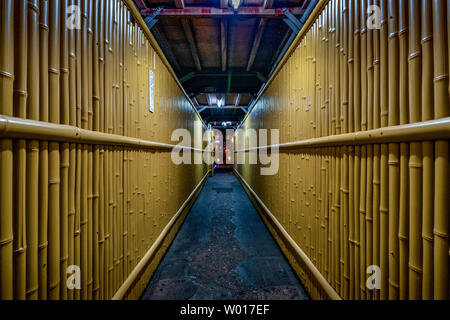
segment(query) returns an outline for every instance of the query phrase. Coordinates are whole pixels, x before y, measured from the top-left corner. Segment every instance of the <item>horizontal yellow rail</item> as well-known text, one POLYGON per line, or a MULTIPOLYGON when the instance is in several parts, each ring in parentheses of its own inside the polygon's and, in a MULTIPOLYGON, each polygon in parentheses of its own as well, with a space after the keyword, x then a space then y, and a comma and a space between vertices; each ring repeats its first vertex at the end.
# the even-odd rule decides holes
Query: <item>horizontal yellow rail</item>
POLYGON ((7 138, 28 139, 49 141, 68 142, 84 144, 105 145, 116 145, 144 149, 160 149, 169 151, 175 148, 201 152, 204 150, 187 146, 183 147, 182 146, 156 142, 135 138, 83 129, 68 125, 64 125, 40 121, 25 119, 0 115, 0 138, 7 138))
POLYGON ((184 209, 185 209, 206 180, 210 173, 209 170, 204 176, 200 182, 185 201, 177 212, 172 218, 155 241, 150 248, 132 271, 124 282, 114 295, 112 300, 120 300, 124 299, 126 295, 133 286, 135 282, 139 279, 140 275, 144 272, 146 267, 166 237, 177 220, 181 215, 184 209))
POLYGON ((263 202, 239 173, 238 171, 234 169, 235 173, 244 184, 251 194, 261 207, 266 215, 273 223, 277 229, 285 239, 295 251, 297 255, 303 262, 320 285, 329 298, 333 300, 343 300, 339 295, 332 287, 325 278, 316 267, 306 254, 298 245, 292 238, 282 225, 270 211, 263 202))
POLYGON ((354 145, 365 145, 404 142, 413 142, 439 140, 443 140, 450 139, 450 117, 436 120, 407 124, 376 129, 317 138, 308 139, 300 141, 284 143, 281 144, 248 148, 237 150, 237 152, 244 152, 277 147, 281 150, 286 149, 295 149, 315 147, 345 146, 354 145))

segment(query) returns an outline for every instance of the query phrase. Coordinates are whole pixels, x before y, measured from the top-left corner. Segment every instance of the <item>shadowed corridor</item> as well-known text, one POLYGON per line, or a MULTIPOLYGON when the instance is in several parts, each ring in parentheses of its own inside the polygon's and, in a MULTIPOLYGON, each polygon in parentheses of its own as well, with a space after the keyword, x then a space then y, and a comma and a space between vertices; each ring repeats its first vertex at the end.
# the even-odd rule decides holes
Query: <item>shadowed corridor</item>
POLYGON ((280 299, 297 300, 309 299, 306 292, 259 216, 238 180, 231 172, 217 172, 214 177, 208 179, 175 239, 151 280, 142 297, 143 300, 165 299, 186 300, 235 299, 276 300, 280 299))

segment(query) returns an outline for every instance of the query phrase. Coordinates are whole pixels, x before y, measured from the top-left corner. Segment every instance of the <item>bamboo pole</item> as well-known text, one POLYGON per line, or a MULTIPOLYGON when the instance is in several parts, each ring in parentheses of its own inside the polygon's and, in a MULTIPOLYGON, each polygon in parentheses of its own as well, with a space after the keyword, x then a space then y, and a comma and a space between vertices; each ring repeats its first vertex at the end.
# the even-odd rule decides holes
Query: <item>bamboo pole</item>
MULTIPOLYGON (((70 152, 68 143, 62 143, 60 146, 60 153, 61 157, 60 170, 61 183, 60 192, 60 275, 60 300, 68 300, 67 279, 67 271, 69 255, 69 227, 68 223, 69 215, 69 180, 70 152)), ((67 9, 69 4, 68 0, 63 0, 61 3, 60 20, 61 27, 60 36, 60 64, 60 85, 61 123, 68 125, 70 122, 70 109, 69 105, 70 101, 69 90, 69 31, 65 24, 66 23, 67 9)))
MULTIPOLYGON (((49 199, 48 197, 49 209, 48 222, 50 226, 48 232, 48 297, 52 300, 60 299, 60 231, 59 229, 60 221, 60 160, 59 143, 51 142, 49 144, 49 199)), ((60 7, 60 2, 49 2, 49 9, 49 81, 49 121, 53 123, 60 123, 60 112, 59 108, 60 98, 60 51, 60 23, 59 19, 60 7)))
MULTIPOLYGON (((434 210, 434 299, 444 300, 449 298, 449 277, 448 273, 449 267, 448 241, 449 233, 449 217, 448 213, 449 203, 449 152, 448 141, 440 140, 435 142, 435 169, 434 210)), ((445 117, 450 114, 448 85, 449 87, 448 71, 448 63, 445 61, 448 56, 445 35, 445 6, 444 1, 434 0, 432 5, 433 15, 433 47, 434 69, 434 99, 435 103, 434 114, 435 119, 445 117)))
MULTIPOLYGON (((119 273, 120 269, 119 236, 118 192, 119 189, 118 184, 118 179, 120 175, 118 172, 118 151, 114 149, 112 162, 113 164, 113 175, 114 179, 113 188, 114 199, 113 208, 113 219, 114 247, 113 259, 114 267, 114 292, 116 291, 119 285, 120 279, 119 273)), ((113 1, 113 14, 112 19, 113 23, 112 28, 112 55, 114 66, 113 70, 112 85, 113 111, 112 115, 113 119, 113 131, 116 135, 119 131, 118 117, 119 117, 118 87, 119 87, 117 79, 119 63, 118 62, 118 33, 117 35, 118 27, 118 1, 113 1)))
MULTIPOLYGON (((75 235, 74 237, 75 229, 75 196, 76 162, 76 145, 70 142, 69 147, 69 162, 68 185, 68 245, 68 265, 75 265, 75 235)), ((75 41, 75 32, 73 29, 68 31, 68 53, 69 57, 68 61, 69 71, 69 113, 68 111, 69 119, 69 124, 72 126, 76 126, 76 64, 75 41)), ((75 296, 74 290, 68 290, 68 299, 73 300, 75 296)), ((70 0, 70 5, 74 4, 76 0, 70 0)))
MULTIPOLYGON (((389 193, 388 176, 388 146, 382 143, 380 150, 380 210, 380 270, 381 274, 380 285, 380 299, 386 300, 388 297, 389 254, 389 227, 388 204, 389 193)), ((382 20, 381 22, 380 43, 380 71, 381 93, 381 127, 388 127, 388 121, 389 109, 388 111, 389 91, 388 52, 388 23, 387 0, 380 0, 382 20)))
MULTIPOLYGON (((75 192, 75 196, 74 235, 74 263, 79 267, 81 272, 81 250, 81 188, 82 170, 81 166, 82 162, 81 155, 82 157, 82 150, 81 145, 77 144, 76 147, 76 155, 75 157, 76 161, 75 184, 77 186, 75 192)), ((81 129, 82 123, 81 119, 82 103, 82 75, 81 77, 82 69, 82 44, 81 42, 82 28, 75 30, 75 44, 76 66, 76 126, 81 129)), ((74 300, 81 300, 81 290, 76 290, 74 293, 74 300)), ((81 7, 81 0, 74 0, 79 9, 81 7)))
MULTIPOLYGON (((373 147, 373 182, 372 191, 373 189, 372 202, 373 228, 373 236, 372 261, 373 265, 380 266, 380 210, 379 212, 380 204, 380 145, 376 144, 373 147)), ((373 128, 376 129, 380 128, 381 124, 381 111, 380 100, 381 96, 380 73, 380 32, 378 29, 373 31, 373 66, 374 70, 373 81, 373 128)), ((379 299, 379 290, 374 290, 371 297, 375 300, 379 299)), ((379 6, 381 1, 375 0, 374 5, 379 6)))
MULTIPOLYGON (((430 141, 422 142, 423 165, 422 170, 423 187, 422 200, 422 224, 423 268, 422 297, 425 301, 433 299, 433 288, 434 284, 433 270, 434 266, 433 245, 434 241, 433 232, 433 225, 434 219, 433 215, 434 181, 434 144, 430 141)), ((421 93, 422 101, 421 120, 426 121, 434 118, 433 74, 434 67, 433 62, 433 41, 432 2, 423 0, 421 2, 421 33, 422 55, 422 84, 421 93)))
MULTIPOLYGON (((104 146, 101 145, 99 152, 99 209, 98 228, 99 232, 98 236, 99 248, 99 284, 100 288, 99 295, 99 299, 105 299, 105 289, 106 285, 104 271, 105 273, 105 231, 104 227, 105 207, 105 187, 104 183, 105 177, 104 165, 105 161, 104 157, 105 153, 104 146)), ((98 3, 98 51, 98 91, 99 99, 98 126, 99 132, 105 132, 104 127, 104 116, 105 112, 104 97, 105 97, 104 84, 105 79, 104 74, 105 67, 104 62, 104 30, 105 26, 104 19, 104 9, 105 3, 102 1, 98 3)))
MULTIPOLYGON (((398 236, 399 214, 398 209, 399 187, 399 148, 398 144, 389 144, 389 197, 388 201, 389 215, 389 299, 398 299, 399 284, 398 277, 399 279, 398 248, 398 236)), ((389 20, 389 38, 388 42, 389 58, 389 126, 399 125, 399 73, 398 69, 399 51, 399 10, 398 3, 390 1, 388 6, 389 20)), ((400 16, 404 11, 400 10, 400 16)), ((400 4, 404 3, 403 0, 400 4)))
MULTIPOLYGON (((107 258, 105 259, 107 264, 106 277, 108 283, 107 298, 110 299, 114 292, 114 259, 113 255, 114 245, 114 237, 112 229, 113 210, 114 200, 113 193, 114 173, 112 165, 112 150, 109 146, 105 151, 105 157, 107 164, 108 183, 107 187, 108 201, 106 207, 105 231, 107 258)), ((112 33, 111 29, 113 24, 112 19, 112 0, 106 3, 105 51, 105 64, 106 66, 105 73, 105 128, 109 134, 113 134, 113 126, 112 119, 114 111, 113 111, 112 88, 112 76, 111 72, 113 66, 111 54, 112 50, 111 44, 112 40, 112 33)))
MULTIPOLYGON (((367 158, 367 146, 362 145, 361 148, 361 163, 360 186, 359 208, 360 224, 360 283, 361 299, 366 300, 366 286, 365 282, 366 276, 366 229, 368 228, 366 214, 366 202, 367 158)), ((363 0, 361 3, 360 25, 361 31, 361 45, 360 49, 361 55, 361 81, 360 85, 361 91, 361 130, 365 132, 368 128, 368 119, 370 114, 368 111, 367 91, 368 87, 367 64, 367 29, 365 25, 367 5, 367 1, 363 0)))
MULTIPOLYGON (((47 299, 47 271, 48 243, 48 179, 48 141, 40 141, 39 170, 39 230, 38 234, 39 256, 39 265, 38 269, 39 275, 39 299, 47 299)), ((48 61, 48 7, 48 1, 40 1, 40 13, 39 17, 40 33, 39 60, 39 81, 40 87, 39 104, 40 120, 47 122, 49 119, 49 110, 48 61)))
MULTIPOLYGON (((87 194, 88 198, 87 225, 87 244, 88 266, 87 278, 88 282, 88 298, 90 301, 93 297, 94 291, 93 266, 93 204, 94 200, 93 187, 93 146, 89 145, 87 148, 88 164, 87 168, 88 178, 87 182, 88 186, 87 194)), ((93 7, 93 2, 89 0, 86 4, 87 22, 86 20, 87 36, 86 56, 87 72, 87 99, 88 97, 87 112, 88 128, 91 132, 93 129, 93 87, 92 83, 93 79, 92 73, 93 67, 92 61, 93 51, 93 22, 92 20, 94 16, 93 7)))
MULTIPOLYGON (((88 206, 88 149, 87 145, 80 145, 81 161, 81 173, 80 218, 80 253, 81 285, 81 299, 84 300, 88 299, 89 295, 89 266, 88 239, 89 235, 88 224, 89 217, 88 206)), ((88 24, 87 19, 88 9, 88 4, 87 0, 81 0, 81 23, 80 46, 81 70, 80 74, 81 80, 81 127, 84 129, 88 129, 88 107, 89 103, 88 82, 88 24)))
MULTIPOLYGON (((14 183, 13 204, 14 248, 14 299, 19 299, 24 300, 26 297, 26 253, 27 249, 26 232, 26 140, 18 140, 14 142, 14 158, 13 175, 14 183)), ((27 1, 22 0, 15 3, 15 32, 17 32, 17 38, 14 44, 14 53, 15 57, 14 70, 14 115, 22 118, 26 118, 27 90, 27 43, 28 21, 28 10, 27 1)))
MULTIPOLYGON (((348 174, 344 173, 344 177, 348 176, 348 183, 347 181, 349 195, 348 202, 348 207, 349 223, 348 228, 349 232, 348 237, 349 263, 349 299, 353 300, 355 296, 355 288, 353 284, 355 280, 355 232, 354 199, 353 201, 354 193, 354 168, 353 147, 347 148, 348 156, 348 174)), ((354 90, 354 75, 355 71, 354 66, 354 24, 355 14, 354 1, 350 1, 349 4, 348 50, 348 70, 349 76, 348 81, 349 83, 348 88, 349 110, 351 115, 351 119, 349 119, 349 132, 354 132, 356 112, 354 109, 354 98, 353 94, 354 90)))
MULTIPOLYGON (((39 142, 35 140, 28 142, 27 149, 27 187, 26 191, 27 215, 26 223, 27 253, 26 259, 27 267, 27 271, 26 282, 27 280, 26 293, 27 299, 32 300, 38 299, 38 233, 39 211, 39 201, 38 197, 39 193, 39 142)), ((39 2, 36 0, 30 0, 28 3, 28 48, 33 54, 28 55, 27 68, 27 86, 28 90, 27 109, 27 118, 35 120, 39 120, 39 31, 39 2)))
MULTIPOLYGON (((409 299, 422 299, 422 204, 422 144, 414 141, 410 146, 409 172, 410 180, 409 191, 410 227, 409 232, 410 236, 409 249, 409 299)), ((420 2, 411 0, 409 6, 409 74, 410 118, 412 123, 421 121, 421 84, 422 72, 420 35, 420 27, 417 23, 420 18, 420 2)))
MULTIPOLYGON (((99 214, 101 202, 100 195, 100 146, 94 146, 93 153, 93 206, 92 221, 93 237, 92 241, 93 251, 93 287, 94 293, 93 298, 96 300, 101 299, 100 263, 99 236, 99 214)), ((92 51, 92 78, 93 120, 93 125, 92 129, 95 131, 100 131, 100 112, 99 71, 99 57, 101 24, 99 23, 102 13, 100 9, 101 3, 97 1, 91 11, 91 14, 94 18, 93 24, 94 34, 94 43, 92 51)))
MULTIPOLYGON (((361 243, 360 239, 361 231, 361 218, 359 213, 360 207, 359 199, 360 197, 361 149, 360 145, 355 147, 354 170, 354 178, 353 182, 354 188, 354 194, 353 199, 354 201, 353 210, 355 225, 354 224, 355 231, 354 235, 355 247, 355 280, 354 285, 355 295, 355 299, 359 300, 361 296, 361 280, 364 274, 361 274, 361 243)), ((361 58, 359 53, 361 49, 361 42, 360 38, 361 26, 361 5, 359 1, 355 1, 354 14, 355 14, 354 21, 355 26, 354 29, 354 86, 353 84, 354 91, 353 95, 354 101, 354 108, 355 112, 354 121, 355 121, 354 128, 356 132, 361 131, 362 127, 361 88, 361 58)))
MULTIPOLYGON (((120 109, 119 110, 119 135, 125 135, 124 122, 125 105, 124 102, 124 53, 125 29, 126 15, 125 17, 126 9, 124 3, 120 2, 119 23, 118 21, 119 29, 119 45, 118 49, 119 55, 119 80, 118 85, 120 109)), ((119 243, 120 261, 121 263, 119 273, 120 278, 119 280, 122 284, 126 276, 125 270, 124 241, 124 212, 125 208, 124 189, 124 168, 125 164, 124 159, 125 148, 121 148, 118 156, 120 175, 118 178, 120 181, 119 185, 120 189, 119 202, 119 239, 120 237, 119 243)), ((145 42, 148 47, 148 42, 145 42)), ((147 169, 145 174, 148 174, 147 169)))
MULTIPOLYGON (((12 142, 9 138, 0 140, 0 176, 2 177, 0 183, 0 196, 1 194, 0 209, 0 265, 2 272, 0 272, 0 299, 13 299, 13 293, 13 196, 12 192, 13 180, 13 165, 12 142)), ((0 97, 1 101, 0 108, 0 113, 11 116, 13 115, 13 93, 14 71, 14 28, 12 16, 14 16, 14 5, 12 0, 1 1, 0 37, 1 43, 9 43, 0 48, 0 97)))
MULTIPOLYGON (((348 300, 349 295, 350 279, 350 271, 348 247, 349 230, 348 229, 349 218, 348 203, 349 199, 348 188, 348 150, 345 146, 341 150, 341 156, 342 154, 340 173, 341 177, 341 229, 340 233, 341 237, 341 246, 340 250, 341 254, 341 262, 342 266, 341 271, 341 281, 342 285, 341 296, 348 300)), ((353 110, 349 110, 349 104, 348 63, 349 41, 348 32, 349 16, 350 14, 348 1, 343 1, 343 5, 344 17, 342 23, 342 31, 341 35, 343 39, 343 51, 341 64, 342 68, 342 92, 341 96, 342 102, 342 132, 345 133, 349 132, 349 126, 353 119, 353 110)))
MULTIPOLYGON (((400 177, 398 205, 399 227, 398 233, 399 245, 399 274, 398 278, 399 290, 399 298, 403 300, 408 298, 409 274, 409 269, 408 265, 409 255, 409 218, 408 205, 409 205, 408 174, 409 145, 406 143, 400 143, 399 168, 399 173, 400 177)), ((409 72, 408 67, 408 24, 408 5, 406 1, 400 2, 399 37, 399 70, 400 74, 399 95, 399 118, 400 124, 404 124, 409 123, 409 83, 408 76, 409 72)))
MULTIPOLYGON (((373 145, 368 145, 366 150, 367 154, 366 167, 366 201, 365 205, 366 215, 366 255, 365 259, 366 263, 366 271, 368 266, 373 265, 373 218, 372 206, 373 202, 373 155, 373 145)), ((374 105, 373 107, 374 99, 374 61, 373 34, 373 30, 367 27, 366 54, 367 80, 367 114, 368 122, 367 126, 368 130, 372 130, 374 127, 374 105)), ((367 288, 365 284, 364 285, 366 292, 366 299, 370 300, 373 298, 372 291, 367 288)), ((367 1, 367 5, 373 5, 375 1, 367 1)))

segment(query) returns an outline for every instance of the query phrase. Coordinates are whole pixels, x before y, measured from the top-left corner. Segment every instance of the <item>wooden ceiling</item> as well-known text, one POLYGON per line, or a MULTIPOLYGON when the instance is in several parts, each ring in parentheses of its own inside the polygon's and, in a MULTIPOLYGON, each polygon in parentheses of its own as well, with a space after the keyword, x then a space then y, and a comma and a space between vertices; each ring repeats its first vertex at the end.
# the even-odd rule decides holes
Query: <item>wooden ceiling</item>
POLYGON ((233 9, 231 0, 134 0, 159 44, 183 85, 186 91, 192 98, 206 122, 226 121, 237 122, 243 118, 250 104, 268 77, 293 31, 284 21, 286 17, 283 8, 287 8, 295 17, 300 18, 311 0, 242 0, 238 10, 233 9), (220 107, 216 106, 219 100, 224 104, 220 107))

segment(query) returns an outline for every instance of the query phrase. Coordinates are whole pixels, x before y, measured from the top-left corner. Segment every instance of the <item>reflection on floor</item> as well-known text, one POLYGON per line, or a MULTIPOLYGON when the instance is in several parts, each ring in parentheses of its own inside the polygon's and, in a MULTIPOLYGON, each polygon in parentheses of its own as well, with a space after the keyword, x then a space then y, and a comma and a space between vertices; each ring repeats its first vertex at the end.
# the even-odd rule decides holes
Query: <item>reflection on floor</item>
POLYGON ((161 299, 194 300, 230 299, 257 300, 278 300, 283 299, 296 300, 309 299, 307 294, 265 226, 239 182, 231 172, 219 172, 208 180, 180 230, 141 298, 145 300, 161 299))

